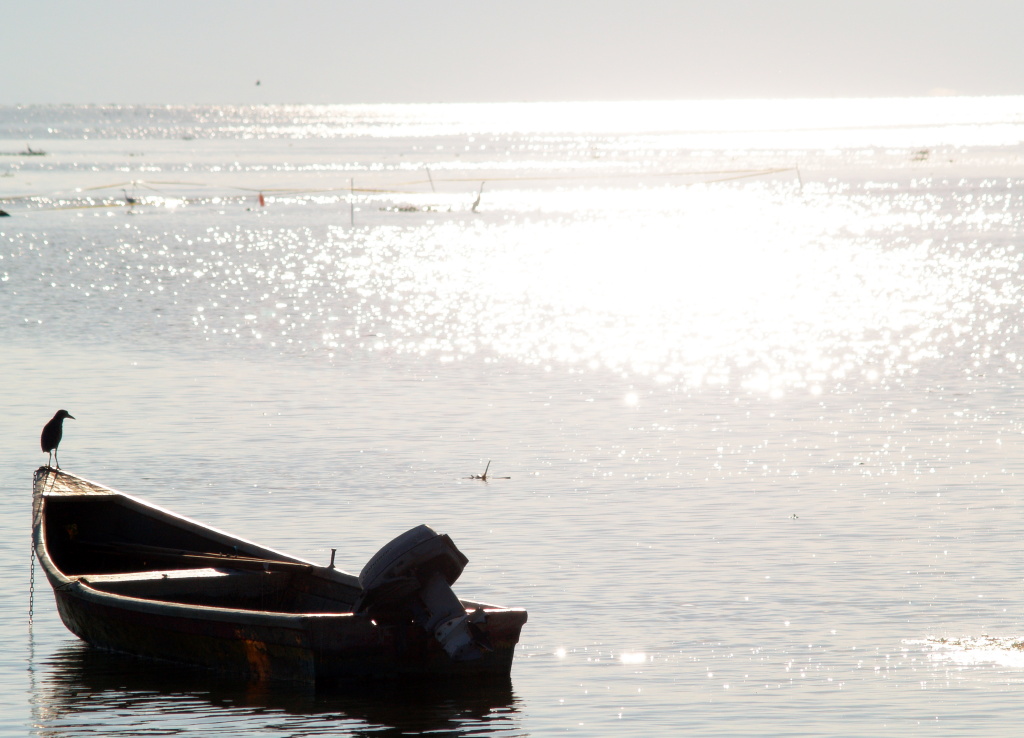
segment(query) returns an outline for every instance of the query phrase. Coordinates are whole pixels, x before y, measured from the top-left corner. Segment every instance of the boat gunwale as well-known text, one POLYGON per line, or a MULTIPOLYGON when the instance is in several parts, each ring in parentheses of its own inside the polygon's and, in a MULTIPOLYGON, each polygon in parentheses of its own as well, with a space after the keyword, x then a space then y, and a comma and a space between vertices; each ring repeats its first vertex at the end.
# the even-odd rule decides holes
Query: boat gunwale
MULTIPOLYGON (((89 574, 68 577, 65 585, 55 589, 76 595, 86 600, 102 604, 106 601, 123 609, 130 609, 151 614, 168 614, 172 611, 195 612, 205 614, 223 614, 225 620, 229 620, 228 615, 242 615, 262 620, 272 620, 279 623, 283 621, 301 621, 309 619, 346 618, 365 618, 352 612, 308 612, 296 613, 267 610, 244 609, 195 604, 180 603, 152 598, 135 597, 106 591, 93 587, 86 581, 89 574)), ((509 608, 487 605, 476 607, 477 603, 460 600, 468 614, 478 609, 489 615, 504 613, 526 612, 525 608, 509 608)))

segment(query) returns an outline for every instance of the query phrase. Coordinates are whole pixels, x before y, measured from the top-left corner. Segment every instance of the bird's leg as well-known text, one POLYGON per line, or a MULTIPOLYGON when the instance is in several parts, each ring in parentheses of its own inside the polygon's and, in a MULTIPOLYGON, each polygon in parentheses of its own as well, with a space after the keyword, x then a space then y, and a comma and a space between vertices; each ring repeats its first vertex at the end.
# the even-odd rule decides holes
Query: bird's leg
POLYGON ((57 455, 57 451, 58 450, 54 449, 53 455, 56 463, 56 469, 60 469, 59 465, 59 461, 57 455))

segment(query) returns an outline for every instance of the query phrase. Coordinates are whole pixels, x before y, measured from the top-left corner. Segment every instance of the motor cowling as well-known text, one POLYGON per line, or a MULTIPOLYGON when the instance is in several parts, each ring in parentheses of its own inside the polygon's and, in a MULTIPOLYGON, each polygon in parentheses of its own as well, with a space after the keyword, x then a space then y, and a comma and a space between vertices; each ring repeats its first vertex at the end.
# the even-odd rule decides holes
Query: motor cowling
POLYGON ((468 614, 450 587, 461 574, 468 560, 447 535, 437 533, 426 525, 420 525, 398 536, 379 550, 362 569, 359 576, 362 593, 355 607, 356 614, 365 614, 377 622, 387 624, 412 620, 434 636, 453 660, 461 661, 479 658, 488 647, 478 626, 485 619, 482 610, 468 614))

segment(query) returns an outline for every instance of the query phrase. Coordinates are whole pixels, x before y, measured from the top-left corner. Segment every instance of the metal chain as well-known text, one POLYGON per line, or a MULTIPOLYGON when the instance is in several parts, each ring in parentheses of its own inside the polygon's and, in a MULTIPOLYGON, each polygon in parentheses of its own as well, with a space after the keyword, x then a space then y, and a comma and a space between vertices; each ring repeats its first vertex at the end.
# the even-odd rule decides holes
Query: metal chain
POLYGON ((35 566, 36 556, 34 542, 31 549, 30 572, 29 605, 28 620, 30 626, 32 626, 34 614, 34 600, 35 578, 35 566))
MULTIPOLYGON (((30 628, 33 622, 34 612, 35 570, 36 557, 35 542, 36 532, 41 520, 42 510, 42 499, 37 495, 36 485, 38 482, 38 470, 33 481, 32 530, 30 538, 31 547, 30 562, 30 579, 28 620, 30 628)), ((50 473, 48 469, 47 473, 48 477, 50 473)), ((54 482, 56 478, 54 475, 54 482)))

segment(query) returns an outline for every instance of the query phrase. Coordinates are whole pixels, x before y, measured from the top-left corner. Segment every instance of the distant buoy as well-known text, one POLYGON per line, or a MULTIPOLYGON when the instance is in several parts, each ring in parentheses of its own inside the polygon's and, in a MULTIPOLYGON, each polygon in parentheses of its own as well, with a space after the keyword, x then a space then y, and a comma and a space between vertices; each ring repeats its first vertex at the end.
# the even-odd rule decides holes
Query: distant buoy
POLYGON ((259 204, 262 208, 263 207, 265 206, 265 202, 264 195, 260 192, 258 198, 259 204))

